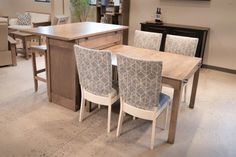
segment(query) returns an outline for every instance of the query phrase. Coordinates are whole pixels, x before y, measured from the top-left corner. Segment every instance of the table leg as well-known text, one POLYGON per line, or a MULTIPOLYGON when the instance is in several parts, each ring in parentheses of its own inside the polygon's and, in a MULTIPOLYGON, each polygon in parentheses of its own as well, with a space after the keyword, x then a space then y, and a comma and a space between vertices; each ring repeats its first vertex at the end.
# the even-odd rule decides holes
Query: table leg
POLYGON ((28 61, 30 53, 29 48, 31 47, 28 45, 32 43, 30 43, 31 41, 31 37, 25 37, 25 42, 26 48, 25 46, 26 58, 28 61))
POLYGON ((86 100, 86 108, 87 112, 91 112, 91 107, 92 103, 86 100))
POLYGON ((27 38, 25 37, 21 39, 23 40, 22 41, 23 49, 25 53, 25 58, 28 60, 29 57, 28 56, 27 43, 27 38))
POLYGON ((168 143, 173 144, 174 144, 176 131, 177 121, 179 109, 180 101, 181 101, 182 91, 183 86, 182 82, 178 81, 178 83, 176 80, 176 85, 174 87, 174 93, 172 105, 171 115, 169 131, 168 139, 168 143))
MULTIPOLYGON (((47 56, 48 55, 46 51, 44 55, 45 55, 45 64, 46 74, 46 78, 47 82, 46 80, 47 88, 48 89, 48 63, 47 59, 48 61, 47 56)), ((49 98, 49 92, 47 89, 47 94, 49 98)))
POLYGON ((42 45, 41 38, 41 36, 38 36, 39 44, 40 45, 42 45))
POLYGON ((33 78, 34 82, 35 92, 39 91, 38 90, 38 80, 35 79, 35 78, 37 75, 36 59, 36 55, 33 51, 32 54, 32 64, 33 68, 32 66, 33 72, 33 78))
POLYGON ((47 88, 48 98, 49 102, 52 102, 51 87, 51 70, 50 55, 50 49, 49 40, 50 39, 46 38, 47 52, 46 51, 47 58, 47 62, 46 60, 47 64, 47 88))
MULTIPOLYGON (((16 39, 15 35, 11 34, 10 36, 16 41, 16 39)), ((17 48, 16 46, 16 57, 18 55, 17 48)))
POLYGON ((198 83, 199 78, 200 68, 195 72, 194 76, 192 88, 191 96, 190 103, 189 107, 193 109, 194 107, 196 95, 198 83))

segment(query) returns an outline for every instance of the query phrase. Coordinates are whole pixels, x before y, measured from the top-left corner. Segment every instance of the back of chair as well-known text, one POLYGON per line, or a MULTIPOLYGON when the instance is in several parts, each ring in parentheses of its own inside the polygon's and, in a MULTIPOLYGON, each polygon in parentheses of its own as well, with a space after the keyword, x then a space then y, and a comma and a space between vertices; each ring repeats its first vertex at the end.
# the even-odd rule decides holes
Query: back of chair
POLYGON ((167 35, 166 40, 165 47, 165 51, 167 52, 171 52, 188 56, 195 56, 195 55, 197 48, 198 42, 198 38, 187 37, 172 35, 167 35))
POLYGON ((159 98, 159 94, 160 96, 162 85, 161 87, 162 76, 161 78, 162 70, 162 62, 158 61, 147 61, 130 58, 120 55, 118 55, 117 60, 118 67, 119 85, 120 96, 121 96, 124 102, 135 107, 147 110, 155 110, 158 106, 159 98))
POLYGON ((89 49, 76 45, 74 46, 75 50, 75 55, 77 66, 79 77, 80 83, 83 88, 88 91, 96 95, 103 96, 108 96, 109 92, 110 94, 112 90, 112 72, 111 57, 111 53, 108 51, 104 51, 89 49))
POLYGON ((7 51, 8 49, 8 24, 6 23, 0 23, 0 51, 7 51))
POLYGON ((162 38, 162 34, 160 33, 154 33, 142 31, 137 30, 135 31, 134 42, 134 46, 137 47, 149 49, 155 50, 159 51, 160 49, 161 42, 162 38))

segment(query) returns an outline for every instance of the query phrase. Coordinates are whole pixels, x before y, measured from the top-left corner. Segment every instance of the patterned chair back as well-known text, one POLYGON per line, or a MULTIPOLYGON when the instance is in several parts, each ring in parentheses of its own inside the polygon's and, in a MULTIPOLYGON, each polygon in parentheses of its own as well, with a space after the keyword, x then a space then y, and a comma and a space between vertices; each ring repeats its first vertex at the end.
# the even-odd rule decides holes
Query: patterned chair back
POLYGON ((150 49, 158 51, 160 50, 160 47, 162 38, 162 34, 160 33, 154 33, 142 31, 137 30, 135 31, 134 42, 134 46, 136 47, 150 49))
POLYGON ((187 37, 172 35, 167 35, 166 40, 165 46, 165 50, 166 52, 170 52, 184 55, 189 56, 195 56, 195 55, 197 48, 198 42, 198 38, 187 37))
POLYGON ((119 87, 120 95, 123 99, 124 102, 135 107, 146 110, 150 110, 152 111, 158 108, 159 96, 161 92, 162 87, 161 85, 162 79, 161 74, 162 76, 162 62, 160 61, 147 61, 130 58, 120 55, 118 55, 117 58, 118 69, 119 83, 119 87))
POLYGON ((111 53, 108 51, 104 51, 89 49, 76 45, 74 46, 75 50, 75 55, 79 78, 80 83, 85 90, 99 96, 108 96, 109 92, 110 94, 112 90, 112 72, 111 57, 111 53))

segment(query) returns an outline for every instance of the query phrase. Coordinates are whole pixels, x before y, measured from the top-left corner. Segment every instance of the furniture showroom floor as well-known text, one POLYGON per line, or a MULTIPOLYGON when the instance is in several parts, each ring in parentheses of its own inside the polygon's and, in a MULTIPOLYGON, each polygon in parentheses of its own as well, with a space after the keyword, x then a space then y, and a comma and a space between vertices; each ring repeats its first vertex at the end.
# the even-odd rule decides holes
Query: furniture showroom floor
MULTIPOLYGON (((189 109, 186 103, 181 104, 177 128, 175 145, 171 145, 166 143, 168 132, 157 129, 155 149, 152 152, 149 148, 151 129, 151 122, 145 121, 140 119, 132 120, 132 117, 127 116, 122 131, 120 138, 116 138, 116 128, 118 120, 119 105, 113 105, 111 128, 112 130, 110 134, 106 134, 107 114, 107 107, 100 110, 95 110, 96 113, 84 120, 84 123, 79 123, 79 112, 75 112, 54 104, 47 102, 46 85, 42 83, 39 86, 39 91, 35 94, 33 84, 31 59, 27 61, 18 56, 18 65, 15 67, 8 67, 0 68, 0 156, 8 157, 45 156, 53 157, 96 156, 129 157, 133 156, 178 157, 236 157, 236 136, 235 132, 236 124, 236 95, 236 75, 229 74, 205 69, 201 69, 198 91, 194 110, 189 109)), ((39 63, 43 66, 44 57, 38 57, 39 63)), ((165 92, 172 94, 172 90, 164 88, 165 92)))

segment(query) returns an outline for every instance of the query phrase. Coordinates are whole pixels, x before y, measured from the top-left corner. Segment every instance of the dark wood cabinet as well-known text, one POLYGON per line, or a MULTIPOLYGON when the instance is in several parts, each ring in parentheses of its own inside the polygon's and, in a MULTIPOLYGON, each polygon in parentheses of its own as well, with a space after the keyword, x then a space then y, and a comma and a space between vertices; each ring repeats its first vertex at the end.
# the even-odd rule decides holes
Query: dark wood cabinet
POLYGON ((196 55, 194 56, 198 57, 203 58, 208 34, 209 28, 203 27, 192 26, 173 24, 164 23, 162 24, 158 24, 154 22, 144 22, 146 23, 141 23, 141 30, 144 31, 155 32, 159 33, 163 33, 163 36, 160 50, 163 51, 164 51, 165 47, 165 42, 167 33, 168 34, 177 35, 190 37, 194 37, 199 39, 199 42, 197 48, 196 55))
MULTIPOLYGON (((129 22, 130 6, 130 0, 122 0, 120 5, 118 9, 119 9, 119 12, 115 12, 115 8, 114 3, 115 2, 109 1, 109 5, 107 7, 104 12, 104 14, 101 13, 103 8, 102 8, 101 4, 101 0, 97 0, 96 7, 96 12, 97 22, 101 22, 102 17, 106 17, 105 23, 117 24, 120 25, 129 26, 129 22)), ((123 33, 123 44, 127 45, 128 43, 128 30, 124 30, 123 33)))

